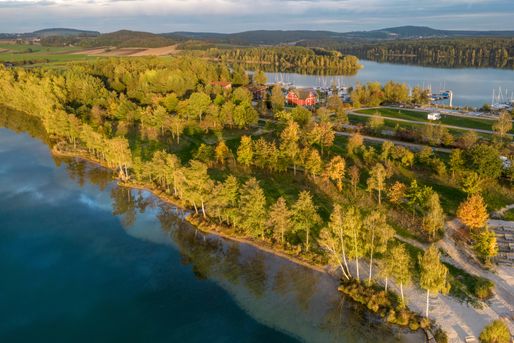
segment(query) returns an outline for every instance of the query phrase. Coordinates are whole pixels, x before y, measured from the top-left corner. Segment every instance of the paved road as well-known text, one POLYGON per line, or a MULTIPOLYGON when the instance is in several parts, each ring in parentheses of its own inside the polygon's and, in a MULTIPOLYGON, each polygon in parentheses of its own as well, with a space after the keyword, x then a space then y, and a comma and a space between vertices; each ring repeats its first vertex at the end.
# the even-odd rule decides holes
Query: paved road
MULTIPOLYGON (((491 130, 487 130, 474 128, 469 128, 451 125, 439 124, 440 126, 452 129, 472 131, 489 134, 493 134, 495 133, 491 130)), ((433 124, 433 123, 421 121, 409 120, 407 119, 390 117, 382 116, 384 119, 389 120, 414 124, 422 125, 433 124)), ((369 118, 374 116, 369 114, 358 113, 354 111, 349 111, 348 114, 369 118)), ((513 136, 512 134, 508 134, 509 136, 513 136)))

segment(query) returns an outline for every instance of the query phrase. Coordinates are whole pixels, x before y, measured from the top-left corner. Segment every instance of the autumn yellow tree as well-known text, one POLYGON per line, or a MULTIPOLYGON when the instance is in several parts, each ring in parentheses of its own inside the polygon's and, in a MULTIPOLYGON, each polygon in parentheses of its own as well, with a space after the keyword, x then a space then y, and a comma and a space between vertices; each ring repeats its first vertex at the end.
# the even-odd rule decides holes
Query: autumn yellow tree
POLYGON ((485 227, 489 217, 484 200, 480 194, 474 194, 469 197, 463 202, 459 206, 457 212, 457 216, 465 225, 474 230, 476 230, 485 227))
POLYGON ((344 159, 340 156, 336 156, 331 159, 327 165, 326 164, 324 175, 326 179, 329 179, 335 182, 337 187, 339 191, 342 191, 343 185, 343 179, 345 172, 345 168, 346 164, 344 159))
POLYGON ((396 205, 400 204, 405 198, 407 188, 405 184, 399 181, 396 181, 391 187, 388 194, 390 202, 396 205))

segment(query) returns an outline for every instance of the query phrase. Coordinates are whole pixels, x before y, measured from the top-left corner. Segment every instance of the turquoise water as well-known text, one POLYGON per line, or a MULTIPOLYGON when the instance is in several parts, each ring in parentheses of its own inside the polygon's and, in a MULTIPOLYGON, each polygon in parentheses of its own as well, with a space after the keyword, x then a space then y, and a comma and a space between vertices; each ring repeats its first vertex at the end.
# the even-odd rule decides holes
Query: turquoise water
POLYGON ((182 222, 180 213, 173 207, 162 203, 146 192, 136 191, 116 186, 109 173, 99 167, 72 159, 60 160, 51 158, 46 145, 27 135, 0 128, 0 342, 336 342, 368 342, 380 337, 380 342, 417 341, 420 335, 402 335, 383 325, 357 306, 341 297, 335 290, 336 281, 326 275, 299 266, 246 245, 227 241, 211 235, 204 235, 182 222))

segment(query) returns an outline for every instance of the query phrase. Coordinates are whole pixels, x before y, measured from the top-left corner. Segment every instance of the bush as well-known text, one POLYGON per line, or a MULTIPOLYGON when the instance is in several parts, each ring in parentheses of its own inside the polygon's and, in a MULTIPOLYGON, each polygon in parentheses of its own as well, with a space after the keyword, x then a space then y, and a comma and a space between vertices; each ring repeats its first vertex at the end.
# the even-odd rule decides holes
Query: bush
POLYGON ((484 278, 480 278, 476 283, 474 286, 473 291, 474 295, 481 300, 485 300, 490 298, 493 294, 494 283, 493 283, 489 280, 484 278))
POLYGON ((445 331, 438 327, 433 333, 434 335, 434 337, 437 343, 448 343, 448 337, 446 332, 445 331))
POLYGON ((485 343, 511 343, 511 334, 506 324, 501 320, 495 320, 486 326, 479 336, 480 342, 485 343))

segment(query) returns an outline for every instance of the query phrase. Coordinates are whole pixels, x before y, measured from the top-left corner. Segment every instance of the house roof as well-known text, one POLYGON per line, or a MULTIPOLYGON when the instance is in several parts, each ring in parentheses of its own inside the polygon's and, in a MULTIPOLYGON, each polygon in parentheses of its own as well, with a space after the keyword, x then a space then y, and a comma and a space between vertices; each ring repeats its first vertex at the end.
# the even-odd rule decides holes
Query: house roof
POLYGON ((316 90, 312 88, 296 88, 290 91, 293 92, 301 99, 305 99, 312 95, 310 94, 317 95, 316 90))
POLYGON ((210 83, 211 85, 216 86, 224 87, 228 87, 232 85, 230 82, 222 81, 214 81, 210 83))

